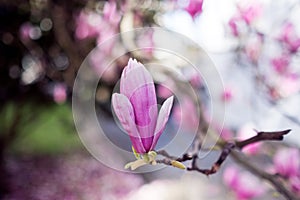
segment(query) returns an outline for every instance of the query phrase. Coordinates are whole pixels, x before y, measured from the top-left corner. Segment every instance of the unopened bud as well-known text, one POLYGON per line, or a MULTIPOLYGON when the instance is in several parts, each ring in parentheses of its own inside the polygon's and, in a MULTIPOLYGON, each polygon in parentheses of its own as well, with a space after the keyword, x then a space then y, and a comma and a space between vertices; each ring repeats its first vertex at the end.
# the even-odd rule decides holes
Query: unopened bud
POLYGON ((174 160, 172 160, 171 163, 172 166, 180 169, 186 169, 186 166, 181 163, 181 162, 174 160))

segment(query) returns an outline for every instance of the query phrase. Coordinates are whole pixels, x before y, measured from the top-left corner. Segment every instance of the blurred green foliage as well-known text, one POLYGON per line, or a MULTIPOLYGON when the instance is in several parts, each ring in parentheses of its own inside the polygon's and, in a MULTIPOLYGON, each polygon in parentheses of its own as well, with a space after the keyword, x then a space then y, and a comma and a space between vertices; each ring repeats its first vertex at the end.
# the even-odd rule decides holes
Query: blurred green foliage
POLYGON ((19 154, 19 153, 26 154, 53 154, 65 152, 79 148, 81 143, 75 129, 73 122, 71 108, 69 104, 58 105, 56 104, 52 104, 45 106, 38 106, 32 102, 27 102, 20 105, 13 103, 8 103, 2 113, 4 118, 1 128, 7 135, 12 134, 11 130, 16 131, 16 134, 8 148, 11 152, 19 154))

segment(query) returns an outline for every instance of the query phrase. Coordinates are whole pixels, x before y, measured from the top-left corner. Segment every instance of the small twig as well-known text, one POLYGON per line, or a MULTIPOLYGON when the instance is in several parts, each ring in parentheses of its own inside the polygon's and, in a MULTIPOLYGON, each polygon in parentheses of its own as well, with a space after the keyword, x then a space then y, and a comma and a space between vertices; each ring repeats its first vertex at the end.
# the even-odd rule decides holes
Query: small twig
POLYGON ((159 150, 161 151, 157 151, 156 153, 165 157, 172 160, 177 160, 177 157, 169 155, 165 150, 159 150))
POLYGON ((184 153, 186 154, 183 154, 183 156, 179 158, 176 159, 177 161, 182 162, 186 161, 191 160, 193 159, 193 155, 192 155, 188 153, 184 153))
POLYGON ((236 147, 240 149, 241 149, 250 144, 252 144, 258 142, 268 140, 283 140, 284 135, 288 134, 291 130, 292 129, 288 129, 288 130, 273 132, 258 132, 256 136, 250 138, 245 140, 236 142, 236 147))
POLYGON ((159 164, 161 164, 170 165, 171 167, 171 160, 166 158, 162 159, 159 159, 155 161, 159 164))
POLYGON ((192 164, 193 165, 189 168, 187 168, 187 170, 192 171, 197 171, 204 174, 208 176, 209 175, 216 173, 218 171, 222 164, 226 159, 234 148, 235 148, 235 144, 233 143, 226 143, 218 159, 213 165, 211 168, 212 169, 201 169, 197 166, 196 161, 197 157, 194 158, 192 164))
POLYGON ((177 157, 169 155, 165 150, 159 150, 161 151, 157 151, 156 153, 163 156, 168 159, 171 160, 175 160, 180 162, 189 161, 187 160, 192 160, 193 158, 193 156, 191 154, 187 153, 183 154, 182 157, 177 157))

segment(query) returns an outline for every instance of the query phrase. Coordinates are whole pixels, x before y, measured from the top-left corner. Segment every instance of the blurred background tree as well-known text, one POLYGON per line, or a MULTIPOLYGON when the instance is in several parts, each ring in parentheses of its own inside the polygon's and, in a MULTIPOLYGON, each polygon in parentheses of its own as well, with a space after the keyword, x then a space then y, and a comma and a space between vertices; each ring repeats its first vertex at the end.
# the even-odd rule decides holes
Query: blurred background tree
MULTIPOLYGON (((191 66, 186 66, 174 59, 167 59, 154 51, 158 36, 150 31, 135 36, 132 40, 125 38, 109 43, 103 48, 96 47, 114 35, 134 28, 158 26, 181 33, 206 49, 215 62, 224 82, 225 88, 224 92, 219 94, 219 101, 226 104, 228 109, 224 129, 220 130, 222 122, 213 122, 213 131, 220 132, 222 139, 231 140, 238 138, 243 139, 253 136, 253 128, 274 129, 293 128, 294 132, 288 136, 287 142, 277 146, 272 143, 262 147, 261 143, 243 150, 254 162, 268 164, 268 171, 279 174, 284 185, 298 196, 300 189, 300 173, 286 173, 299 168, 299 139, 296 133, 299 129, 299 59, 300 35, 298 23, 299 19, 299 3, 292 0, 286 2, 261 0, 256 2, 246 1, 235 1, 223 2, 219 0, 210 1, 194 0, 147 0, 143 1, 125 0, 116 1, 80 0, 1 0, 0 5, 0 132, 0 198, 9 199, 113 199, 127 198, 139 199, 153 193, 153 188, 161 187, 164 193, 171 193, 169 189, 182 192, 177 197, 184 193, 176 182, 162 181, 153 182, 138 189, 146 179, 152 180, 149 175, 140 176, 120 173, 104 167, 90 156, 83 149, 73 123, 71 103, 73 85, 78 71, 83 61, 88 60, 96 75, 102 76, 96 92, 96 108, 101 110, 105 118, 112 122, 110 102, 111 95, 123 69, 131 56, 142 62, 154 61, 171 66, 176 71, 180 71, 197 92, 197 96, 204 102, 200 112, 201 117, 209 119, 208 93, 205 83, 199 75, 190 70, 191 66), (109 60, 122 51, 124 55, 115 60, 109 70, 103 70, 109 60), (134 52, 128 51, 133 46, 144 50, 134 52), (284 165, 290 159, 297 161, 284 165), (128 196, 131 191, 135 192, 128 196)), ((223 182, 235 195, 209 186, 208 195, 204 196, 185 187, 189 194, 185 197, 190 199, 219 197, 226 193, 227 198, 248 199, 258 197, 266 199, 273 199, 274 190, 267 187, 261 190, 256 190, 260 185, 252 175, 246 174, 230 162, 220 176, 211 182, 218 183, 223 182), (251 180, 249 190, 237 186, 251 180)), ((168 72, 169 79, 156 74, 155 80, 163 80, 164 84, 156 83, 159 102, 171 95, 175 91, 183 91, 183 105, 174 105, 171 124, 181 123, 187 133, 198 126, 199 117, 194 104, 182 88, 181 79, 168 72)), ((200 182, 193 180, 196 186, 202 187, 205 180, 198 177, 200 182)), ((200 57, 189 47, 182 47, 183 50, 200 57)), ((166 176, 176 177, 181 173, 170 171, 166 176)), ((191 183, 183 179, 184 185, 191 183)), ((156 198, 163 198, 163 193, 156 198)))

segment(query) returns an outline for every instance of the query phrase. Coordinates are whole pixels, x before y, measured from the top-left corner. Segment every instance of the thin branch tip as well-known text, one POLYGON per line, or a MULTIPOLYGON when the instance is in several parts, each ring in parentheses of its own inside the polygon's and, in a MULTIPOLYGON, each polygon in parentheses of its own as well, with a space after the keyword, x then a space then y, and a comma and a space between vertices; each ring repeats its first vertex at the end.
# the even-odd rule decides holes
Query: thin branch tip
POLYGON ((288 129, 281 132, 284 132, 284 135, 288 134, 291 130, 292 132, 292 129, 288 129))

